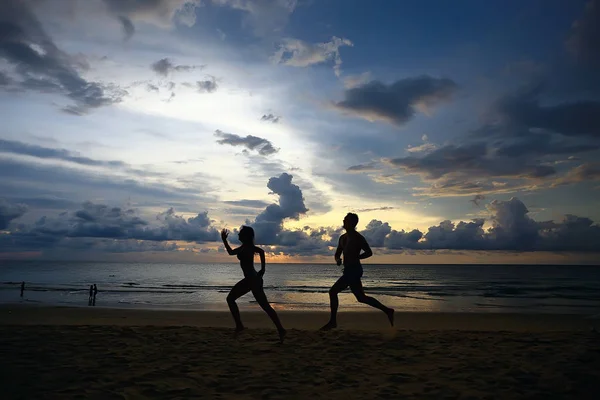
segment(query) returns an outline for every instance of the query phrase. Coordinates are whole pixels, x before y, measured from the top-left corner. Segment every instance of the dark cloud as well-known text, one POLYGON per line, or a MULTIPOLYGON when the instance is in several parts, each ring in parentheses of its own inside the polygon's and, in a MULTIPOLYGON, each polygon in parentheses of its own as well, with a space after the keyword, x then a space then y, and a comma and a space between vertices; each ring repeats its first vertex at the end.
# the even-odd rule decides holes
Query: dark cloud
POLYGON ((425 248, 438 249, 481 249, 484 245, 484 232, 482 228, 485 219, 477 219, 471 222, 465 222, 461 221, 456 225, 448 220, 441 222, 439 225, 430 227, 427 233, 423 236, 425 240, 421 243, 425 248))
POLYGON ((371 247, 383 247, 386 236, 391 233, 392 229, 388 223, 377 220, 371 220, 363 231, 359 232, 366 238, 371 247))
POLYGON ((481 201, 485 200, 485 196, 481 194, 477 194, 469 201, 471 202, 476 206, 480 206, 481 201))
POLYGON ((351 166, 347 168, 348 173, 349 172, 371 172, 380 171, 381 167, 378 166, 374 163, 369 163, 365 164, 360 164, 351 166))
MULTIPOLYGON (((210 242, 218 240, 218 230, 213 226, 207 212, 199 213, 195 217, 187 218, 177 215, 172 208, 157 215, 154 221, 149 221, 141 217, 136 209, 130 208, 126 209, 89 202, 85 202, 80 209, 72 212, 64 212, 54 217, 44 216, 31 225, 21 225, 3 241, 4 245, 9 241, 17 248, 42 249, 53 246, 67 238, 93 238, 152 241, 161 242, 167 241, 210 242)), ((7 207, 6 215, 14 219, 17 212, 7 207)), ((4 207, 0 207, 3 216, 4 207)))
POLYGON ((599 143, 585 142, 575 142, 571 140, 554 140, 553 135, 534 133, 518 136, 513 138, 509 137, 504 139, 500 145, 495 149, 495 153, 500 156, 504 156, 514 158, 522 157, 545 156, 567 154, 574 154, 596 150, 600 148, 599 143))
POLYGON ((389 235, 385 238, 384 242, 384 246, 389 249, 393 250, 406 249, 404 248, 412 249, 417 248, 419 240, 421 239, 423 235, 420 231, 415 229, 409 232, 392 230, 389 235))
POLYGON ((3 86, 8 86, 12 84, 12 79, 5 73, 1 71, 0 72, 0 87, 3 86))
POLYGON ((249 150, 254 150, 264 157, 278 152, 280 150, 275 148, 269 140, 252 135, 248 135, 244 137, 234 134, 223 132, 219 130, 215 130, 215 136, 221 138, 216 142, 223 145, 240 146, 247 148, 249 150))
POLYGON ((597 251, 600 245, 600 226, 594 224, 590 219, 568 215, 560 222, 548 221, 536 222, 528 216, 529 210, 517 197, 506 201, 493 200, 487 207, 491 214, 490 221, 492 226, 487 230, 483 230, 484 219, 476 219, 470 222, 460 222, 456 225, 450 221, 443 221, 438 225, 430 227, 424 236, 420 231, 414 230, 410 233, 393 231, 386 237, 385 244, 388 249, 441 249, 464 250, 500 250, 523 251, 597 251))
POLYGON ((228 201, 224 201, 224 203, 236 206, 250 208, 263 208, 269 205, 265 202, 261 200, 256 200, 244 199, 242 200, 228 201))
POLYGON ((475 142, 462 145, 447 145, 440 148, 419 158, 412 156, 386 160, 386 163, 392 166, 402 168, 406 173, 423 175, 428 179, 437 179, 453 173, 460 173, 468 176, 528 178, 543 178, 555 174, 556 170, 551 166, 535 164, 527 159, 512 160, 508 158, 495 156, 488 151, 488 145, 484 142, 475 142))
POLYGON ((194 184, 183 187, 174 184, 159 173, 158 175, 147 175, 162 178, 159 183, 149 182, 144 179, 133 179, 111 174, 109 170, 105 173, 61 166, 35 163, 26 160, 8 159, 0 158, 0 193, 10 193, 12 197, 22 197, 49 196, 66 197, 79 203, 90 196, 103 198, 118 201, 129 196, 158 204, 163 204, 179 200, 192 201, 215 200, 204 196, 210 189, 210 183, 203 180, 199 177, 195 179, 194 184))
POLYGON ((573 24, 572 32, 566 42, 567 48, 570 51, 581 61, 595 66, 600 68, 600 3, 596 0, 592 0, 587 3, 582 17, 573 24))
POLYGON ((205 68, 205 65, 176 65, 168 58, 164 58, 157 61, 151 65, 151 69, 157 74, 165 77, 174 72, 187 72, 195 70, 200 70, 205 68))
POLYGON ((0 230, 6 229, 9 225, 11 221, 20 217, 26 212, 28 208, 23 204, 14 204, 10 203, 4 199, 0 197, 0 230))
POLYGON ((159 91, 159 87, 153 84, 149 83, 146 86, 146 90, 149 92, 154 92, 158 93, 159 91))
MULTIPOLYGON (((218 241, 218 231, 212 224, 207 211, 190 218, 176 215, 172 208, 159 214, 153 219, 142 218, 136 209, 115 207, 87 202, 75 211, 62 213, 54 217, 45 216, 30 225, 9 223, 24 214, 27 210, 24 205, 15 205, 0 199, 0 229, 10 228, 8 234, 0 235, 0 251, 45 250, 65 245, 74 248, 94 248, 109 251, 137 251, 129 246, 137 247, 133 241, 161 242, 182 241, 203 243, 218 241), (105 242, 88 241, 90 238, 101 239, 105 242), (113 239, 119 239, 123 244, 115 243, 113 239)), ((386 222, 372 220, 362 232, 372 247, 393 250, 499 250, 522 251, 597 251, 600 245, 600 227, 588 218, 567 215, 560 221, 536 221, 528 216, 529 210, 519 199, 513 198, 507 201, 493 201, 487 205, 491 227, 484 231, 485 219, 478 219, 468 222, 461 221, 456 224, 448 220, 431 227, 424 233, 418 230, 406 231, 394 231, 386 222)), ((283 174, 270 180, 268 186, 274 193, 279 195, 279 204, 268 205, 252 224, 256 232, 257 243, 275 245, 276 250, 289 255, 329 255, 336 244, 343 229, 325 228, 288 230, 283 228, 283 223, 286 218, 296 219, 307 212, 300 188, 291 183, 291 175, 283 174)), ((139 243, 139 251, 170 250, 177 249, 173 244, 155 245, 139 243)))
POLYGON ((279 177, 273 177, 269 179, 267 186, 273 193, 279 196, 278 204, 269 204, 256 218, 252 225, 256 232, 257 239, 260 243, 267 244, 275 244, 279 243, 279 239, 278 235, 283 231, 283 223, 285 219, 293 219, 297 220, 302 215, 308 212, 304 202, 304 198, 301 189, 296 185, 292 183, 293 176, 283 172, 279 177))
POLYGON ((203 93, 211 93, 215 92, 218 88, 218 84, 216 82, 216 78, 214 77, 209 77, 209 79, 202 81, 197 81, 196 84, 198 92, 203 93))
POLYGON ((521 90, 516 94, 503 97, 497 102, 496 109, 505 125, 519 129, 541 129, 561 134, 567 136, 577 136, 600 137, 600 102, 588 100, 558 103, 553 105, 541 105, 539 98, 543 88, 537 87, 530 90, 521 90))
POLYGON ((403 125, 411 119, 419 109, 423 110, 437 105, 442 102, 448 101, 457 89, 456 83, 450 79, 423 76, 399 80, 389 85, 378 81, 373 81, 345 90, 344 100, 335 104, 337 108, 349 113, 354 114, 369 120, 382 120, 399 125, 403 125))
POLYGON ((81 77, 77 69, 80 64, 76 57, 72 57, 59 49, 45 32, 41 24, 29 8, 29 1, 8 0, 0 2, 0 58, 12 65, 22 81, 14 83, 21 89, 61 94, 68 98, 75 103, 64 108, 66 112, 77 115, 84 115, 92 109, 113 104, 121 101, 126 92, 115 86, 109 86, 87 81, 81 77))
POLYGON ((122 25, 123 32, 124 34, 124 38, 126 41, 130 39, 133 35, 135 32, 135 28, 132 22, 129 18, 123 16, 119 16, 118 18, 122 25))
POLYGON ((92 159, 80 156, 64 149, 49 148, 25 143, 17 141, 13 141, 0 139, 0 153, 7 153, 31 156, 36 158, 62 160, 82 165, 89 166, 119 167, 123 168, 130 166, 122 161, 111 160, 113 161, 105 161, 92 159))
POLYGON ((274 123, 278 123, 279 122, 281 118, 280 116, 276 116, 273 114, 266 114, 261 117, 261 121, 274 123))

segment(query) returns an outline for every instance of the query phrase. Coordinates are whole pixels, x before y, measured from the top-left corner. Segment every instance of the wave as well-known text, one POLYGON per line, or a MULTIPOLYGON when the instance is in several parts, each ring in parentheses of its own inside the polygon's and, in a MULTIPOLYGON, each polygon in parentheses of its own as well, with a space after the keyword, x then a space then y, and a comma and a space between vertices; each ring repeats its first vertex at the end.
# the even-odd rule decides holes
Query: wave
MULTIPOLYGON (((483 283, 475 282, 445 282, 441 284, 428 284, 422 282, 376 281, 372 285, 367 281, 365 285, 366 292, 376 295, 384 295, 399 298, 442 301, 454 297, 467 297, 491 299, 495 298, 504 299, 559 300, 587 301, 596 302, 600 301, 600 285, 593 283, 589 285, 581 284, 548 284, 544 285, 527 283, 518 280, 497 283, 501 281, 491 281, 483 283), (520 285, 511 285, 506 282, 521 282, 520 285)), ((176 283, 146 284, 141 282, 129 281, 130 282, 99 283, 98 288, 100 293, 122 293, 191 294, 203 292, 227 293, 233 285, 192 284, 176 283)), ((60 292, 72 295, 81 295, 89 293, 89 286, 80 284, 58 283, 49 284, 32 282, 26 283, 25 292, 60 292)), ((309 294, 326 294, 331 286, 327 285, 297 285, 266 285, 264 290, 274 292, 309 294)), ((18 291, 21 282, 10 281, 0 283, 0 291, 18 291)))

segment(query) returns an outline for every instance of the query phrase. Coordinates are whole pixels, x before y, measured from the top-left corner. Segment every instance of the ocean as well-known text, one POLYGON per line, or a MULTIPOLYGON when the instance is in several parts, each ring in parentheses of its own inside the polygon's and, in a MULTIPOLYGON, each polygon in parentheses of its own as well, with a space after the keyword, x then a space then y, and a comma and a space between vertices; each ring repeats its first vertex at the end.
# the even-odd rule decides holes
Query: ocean
MULTIPOLYGON (((439 312, 493 312, 598 314, 600 310, 600 267, 592 266, 525 265, 374 265, 364 264, 363 283, 366 293, 377 298, 383 303, 400 311, 439 312)), ((20 261, 1 261, 0 266, 0 303, 72 306, 88 306, 89 285, 96 284, 98 288, 96 307, 200 310, 227 310, 225 299, 230 288, 243 276, 238 264, 188 264, 20 261), (19 294, 22 280, 26 284, 23 299, 19 294)), ((268 264, 264 282, 267 297, 275 309, 298 310, 327 310, 329 302, 327 291, 341 273, 341 268, 331 264, 268 264)), ((340 295, 340 310, 365 310, 369 307, 358 303, 348 290, 340 295)), ((259 309, 252 296, 248 294, 237 301, 242 310, 259 309)))

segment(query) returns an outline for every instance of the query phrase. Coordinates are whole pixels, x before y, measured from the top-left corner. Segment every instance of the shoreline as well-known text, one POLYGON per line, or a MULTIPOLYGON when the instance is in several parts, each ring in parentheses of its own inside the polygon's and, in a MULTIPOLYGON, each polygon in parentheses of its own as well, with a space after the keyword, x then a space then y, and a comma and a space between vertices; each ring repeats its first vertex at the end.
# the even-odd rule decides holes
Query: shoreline
MULTIPOLYGON (((478 331, 539 332, 559 331, 582 332, 600 328, 600 320, 589 315, 571 314, 484 313, 468 313, 396 311, 394 328, 390 327, 385 316, 380 311, 339 311, 338 316, 338 329, 343 330, 371 331, 400 330, 432 331, 441 330, 478 331)), ((12 305, 2 304, 0 308, 0 325, 62 325, 81 326, 85 325, 104 326, 185 326, 203 328, 233 328, 234 324, 230 313, 226 311, 163 309, 144 309, 24 305, 12 305)), ((316 330, 326 323, 330 314, 325 311, 303 311, 277 310, 285 328, 304 330, 316 330)), ((241 315, 244 323, 250 329, 273 329, 272 323, 262 310, 242 311, 241 315)))

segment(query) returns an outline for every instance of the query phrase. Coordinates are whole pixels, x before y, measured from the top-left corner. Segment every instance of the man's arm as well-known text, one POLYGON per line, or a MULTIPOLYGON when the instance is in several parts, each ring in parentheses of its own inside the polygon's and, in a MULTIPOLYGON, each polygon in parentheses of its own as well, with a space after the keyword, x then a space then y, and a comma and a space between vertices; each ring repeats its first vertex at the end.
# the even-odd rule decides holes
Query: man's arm
POLYGON ((337 265, 340 266, 342 262, 341 256, 343 251, 342 237, 341 235, 338 242, 338 246, 335 253, 334 258, 336 262, 337 265))
POLYGON ((374 254, 373 253, 368 243, 364 237, 362 237, 362 243, 363 241, 361 248, 362 246, 363 254, 362 252, 359 256, 359 259, 365 259, 370 257, 374 254))

